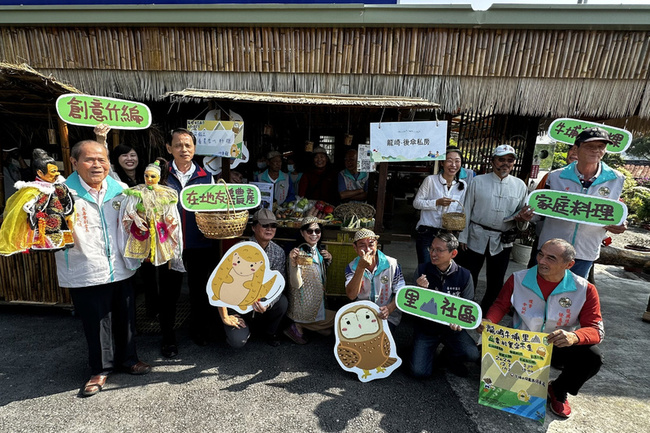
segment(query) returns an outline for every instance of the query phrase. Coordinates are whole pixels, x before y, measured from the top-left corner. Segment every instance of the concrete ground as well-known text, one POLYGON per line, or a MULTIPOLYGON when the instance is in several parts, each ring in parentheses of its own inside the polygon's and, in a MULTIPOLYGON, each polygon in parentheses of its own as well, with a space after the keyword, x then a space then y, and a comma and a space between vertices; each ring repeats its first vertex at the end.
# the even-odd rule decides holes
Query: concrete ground
MULTIPOLYGON (((240 351, 231 349, 220 339, 205 347, 197 347, 188 339, 185 325, 179 330, 180 354, 174 359, 161 358, 158 335, 142 334, 137 337, 139 356, 153 365, 153 372, 145 376, 111 375, 104 390, 92 398, 78 398, 78 391, 89 375, 86 359, 86 346, 80 321, 69 312, 58 309, 11 306, 0 306, 0 432, 86 432, 105 431, 136 432, 160 431, 319 432, 376 431, 399 432, 635 432, 647 431, 650 414, 650 376, 647 372, 650 344, 650 324, 640 321, 650 294, 650 284, 639 276, 615 267, 597 265, 596 282, 600 293, 606 333, 602 348, 605 354, 605 364, 599 374, 585 385, 579 396, 569 398, 575 414, 568 420, 561 420, 549 412, 543 425, 477 404, 480 369, 474 366, 468 378, 458 378, 441 368, 428 381, 416 381, 407 375, 412 329, 408 319, 398 328, 396 338, 403 365, 388 378, 364 384, 339 367, 333 355, 333 338, 315 338, 306 346, 298 346, 285 339, 279 348, 273 348, 254 338, 240 351)), ((415 265, 414 241, 392 243, 384 248, 387 254, 398 258, 408 278, 412 276, 415 265)), ((483 274, 477 297, 481 299, 485 284, 483 274)), ((524 267, 511 261, 510 272, 524 267)))

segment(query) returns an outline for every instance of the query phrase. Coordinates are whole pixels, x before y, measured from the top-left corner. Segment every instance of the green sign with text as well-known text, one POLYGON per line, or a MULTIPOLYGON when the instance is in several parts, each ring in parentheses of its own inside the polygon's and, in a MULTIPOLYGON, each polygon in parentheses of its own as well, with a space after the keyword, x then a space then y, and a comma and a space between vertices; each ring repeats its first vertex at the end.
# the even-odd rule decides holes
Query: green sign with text
POLYGON ((105 124, 115 129, 123 129, 128 130, 145 129, 150 126, 152 118, 149 108, 144 104, 136 102, 111 98, 77 94, 66 94, 60 96, 56 102, 56 107, 59 117, 68 124, 93 127, 99 124, 105 124))
MULTIPOLYGON (((573 222, 599 226, 618 225, 622 224, 627 217, 627 206, 620 201, 577 193, 547 190, 538 190, 531 192, 527 198, 527 204, 533 208, 534 213, 539 215, 556 218, 573 222)), ((602 194, 605 195, 609 193, 607 186, 603 187, 602 194)))
POLYGON ((480 306, 471 300, 415 286, 404 286, 398 292, 396 298, 396 303, 399 310, 422 318, 444 324, 454 324, 466 329, 475 329, 481 323, 482 313, 480 306))
POLYGON ((549 127, 548 134, 552 139, 571 145, 573 145, 577 136, 585 129, 593 127, 598 127, 607 131, 613 143, 608 144, 607 148, 607 152, 614 153, 619 153, 625 151, 632 142, 632 134, 627 130, 597 123, 574 119, 566 118, 560 118, 553 121, 549 127))
POLYGON ((259 190, 256 186, 247 184, 204 184, 188 186, 181 191, 181 204, 184 209, 194 212, 209 211, 224 211, 228 209, 233 209, 238 211, 258 207, 261 203, 259 190))

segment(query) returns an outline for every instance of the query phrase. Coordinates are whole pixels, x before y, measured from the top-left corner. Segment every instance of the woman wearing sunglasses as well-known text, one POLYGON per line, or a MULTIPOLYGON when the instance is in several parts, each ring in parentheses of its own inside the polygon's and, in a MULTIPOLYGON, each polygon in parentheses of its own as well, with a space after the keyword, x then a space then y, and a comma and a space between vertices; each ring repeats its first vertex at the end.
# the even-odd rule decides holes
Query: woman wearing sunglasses
POLYGON ((305 329, 317 332, 323 335, 331 335, 336 312, 325 309, 326 268, 332 263, 332 256, 320 242, 321 238, 322 226, 315 217, 307 217, 302 220, 300 231, 299 247, 292 249, 289 254, 289 308, 286 315, 295 322, 283 332, 297 344, 307 344, 303 333, 305 329))

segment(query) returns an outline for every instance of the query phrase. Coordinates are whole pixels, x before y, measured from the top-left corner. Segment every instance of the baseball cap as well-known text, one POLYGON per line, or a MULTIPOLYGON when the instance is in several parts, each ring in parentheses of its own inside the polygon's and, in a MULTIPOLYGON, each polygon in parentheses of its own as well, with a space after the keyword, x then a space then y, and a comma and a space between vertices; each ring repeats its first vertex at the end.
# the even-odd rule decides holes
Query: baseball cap
POLYGON ((493 156, 502 156, 506 155, 511 154, 516 158, 517 156, 515 150, 512 146, 504 144, 496 147, 493 153, 493 156))
POLYGON ((257 211, 253 216, 253 223, 258 223, 263 225, 277 222, 275 215, 269 210, 264 208, 257 211))
POLYGON ((275 157, 282 157, 282 155, 280 152, 276 151, 269 151, 267 155, 267 160, 271 161, 270 160, 275 157))
POLYGON ((315 147, 312 152, 313 154, 322 153, 327 154, 327 152, 325 148, 321 147, 315 147))
POLYGON ((371 230, 365 228, 358 230, 355 234, 353 243, 363 239, 369 238, 377 240, 380 237, 377 235, 371 230))
POLYGON ((584 130, 577 136, 574 144, 579 146, 581 144, 586 142, 599 141, 604 141, 609 143, 613 143, 609 136, 608 132, 601 128, 597 127, 592 127, 584 130))

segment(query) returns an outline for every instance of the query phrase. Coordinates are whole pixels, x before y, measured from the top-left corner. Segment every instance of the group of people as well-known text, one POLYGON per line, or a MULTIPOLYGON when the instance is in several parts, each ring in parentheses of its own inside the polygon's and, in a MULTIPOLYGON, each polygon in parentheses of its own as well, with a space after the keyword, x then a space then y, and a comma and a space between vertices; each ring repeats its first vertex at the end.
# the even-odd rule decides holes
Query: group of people
MULTIPOLYGON (((254 302, 252 312, 243 316, 227 308, 211 308, 205 286, 220 257, 214 244, 200 233, 193 213, 178 206, 177 194, 187 185, 213 183, 212 177, 194 161, 196 139, 190 131, 180 128, 171 131, 165 143, 172 160, 167 168, 164 160, 147 166, 138 180, 138 163, 128 165, 129 151, 112 158, 135 184, 131 186, 108 175, 111 168, 107 147, 99 141, 83 140, 71 149, 71 161, 75 170, 65 182, 75 201, 74 246, 55 253, 60 286, 68 287, 77 313, 81 318, 88 346, 91 376, 80 392, 85 397, 100 392, 111 372, 121 370, 133 374, 147 374, 152 368, 138 358, 135 345, 135 316, 132 277, 141 262, 148 283, 158 291, 163 355, 171 358, 179 353, 173 326, 184 273, 187 273, 190 301, 190 335, 196 344, 207 345, 207 331, 220 318, 229 346, 243 348, 251 334, 251 326, 260 328, 271 346, 278 346, 280 331, 297 344, 307 343, 306 331, 331 335, 336 313, 325 306, 326 271, 334 258, 321 242, 322 228, 320 221, 310 216, 302 220, 297 245, 287 253, 273 241, 278 223, 273 212, 262 208, 252 216, 252 239, 266 252, 271 270, 279 271, 287 281, 284 293, 267 306, 254 302), (123 247, 127 238, 156 228, 132 221, 131 229, 125 230, 125 210, 130 195, 140 198, 133 208, 143 212, 143 197, 160 192, 165 202, 176 209, 154 215, 166 230, 178 229, 177 253, 159 262, 151 244, 136 266, 123 247), (147 190, 132 188, 146 180, 147 190), (291 323, 281 329, 287 316, 291 323)), ((526 185, 510 174, 517 156, 512 146, 500 145, 493 152, 491 173, 475 176, 462 168, 462 153, 458 148, 448 147, 442 172, 426 178, 415 198, 414 206, 422 211, 417 230, 418 267, 413 279, 418 286, 473 300, 480 268, 487 259, 487 289, 481 305, 485 321, 497 323, 513 308, 515 328, 548 333, 550 342, 555 345, 553 364, 563 366, 563 373, 548 387, 552 410, 561 416, 570 415, 567 393, 575 395, 583 384, 598 371, 603 360, 597 344, 604 338, 598 295, 594 285, 585 280, 606 232, 621 233, 626 225, 597 227, 548 218, 544 223, 535 267, 512 274, 504 285, 513 228, 522 229, 534 218, 533 209, 525 205, 526 185), (456 233, 444 230, 441 222, 444 211, 465 209, 465 229, 456 233)), ((396 307, 396 292, 406 284, 398 261, 379 250, 377 234, 363 228, 355 233, 353 244, 357 257, 345 268, 345 293, 350 300, 368 300, 378 305, 381 319, 386 319, 394 332, 402 315, 396 307)), ((545 187, 618 199, 624 177, 601 161, 610 137, 601 128, 590 128, 579 134, 575 142, 577 161, 549 174, 545 187)), ((467 375, 466 362, 476 362, 481 355, 470 334, 454 325, 446 326, 416 318, 411 370, 416 378, 431 375, 438 345, 445 345, 441 355, 455 374, 467 375)), ((347 199, 365 199, 364 175, 356 172, 356 157, 350 149, 339 183, 346 187, 347 199)), ((269 154, 272 165, 259 178, 286 183, 287 198, 293 190, 291 175, 280 171, 279 154, 269 154)), ((298 189, 299 194, 324 188, 322 172, 316 177, 303 173, 298 189)), ((315 148, 314 165, 326 171, 327 154, 315 148)))
MULTIPOLYGON (((414 207, 421 210, 417 231, 417 250, 419 266, 415 276, 417 285, 472 299, 480 271, 486 261, 486 291, 481 303, 484 321, 498 323, 508 312, 513 311, 513 326, 520 329, 548 333, 548 341, 554 345, 552 364, 562 369, 560 376, 548 386, 550 409, 563 418, 572 414, 566 393, 576 395, 584 383, 598 372, 602 363, 602 355, 598 346, 604 335, 597 289, 587 279, 607 232, 616 234, 625 231, 626 225, 595 226, 552 218, 541 220, 525 202, 528 191, 523 181, 511 175, 517 156, 515 149, 508 145, 499 145, 492 154, 492 172, 467 179, 461 177, 462 153, 458 148, 449 147, 440 173, 425 178, 414 200, 414 207), (504 283, 511 249, 518 232, 526 229, 531 220, 541 226, 538 245, 529 269, 516 272, 504 283), (442 225, 443 213, 461 210, 465 215, 465 228, 458 232, 448 232, 442 225)), ((607 132, 600 127, 584 129, 577 137, 569 153, 572 158, 565 167, 552 171, 541 183, 541 188, 578 193, 617 200, 622 192, 624 176, 602 161, 607 145, 612 142, 607 132)), ((425 323, 426 332, 417 325, 412 360, 412 371, 418 375, 430 374, 435 348, 442 342, 445 347, 443 351, 456 370, 463 371, 462 363, 478 360, 478 354, 469 335, 453 326, 448 327, 425 323)), ((477 329, 482 332, 484 324, 477 329)))

